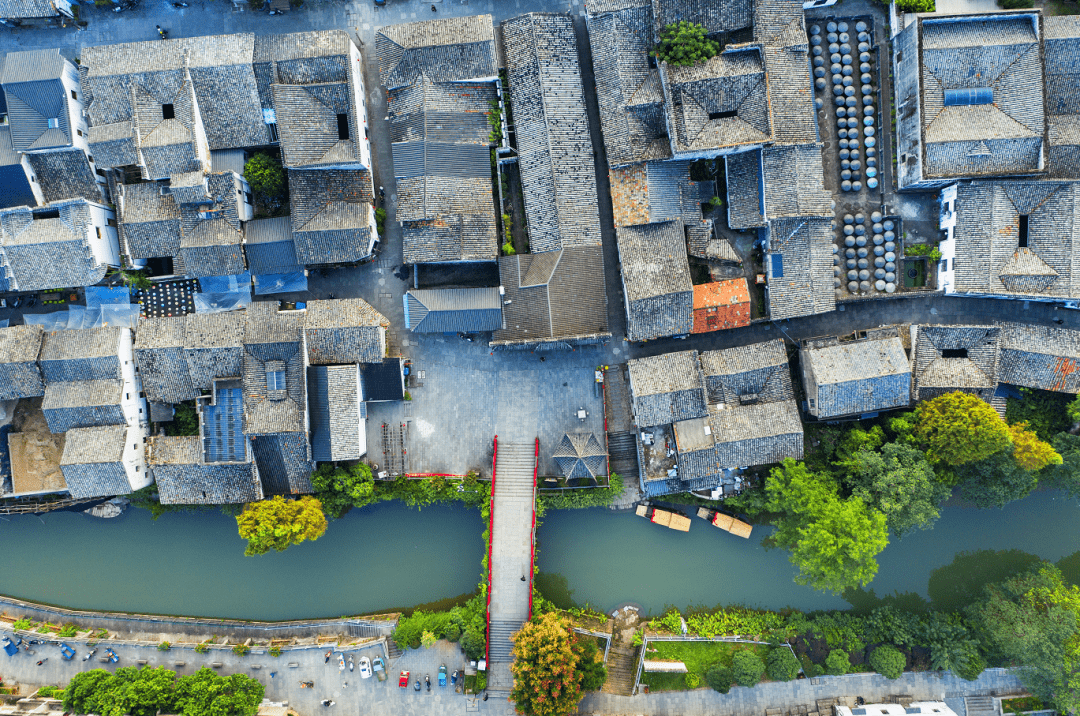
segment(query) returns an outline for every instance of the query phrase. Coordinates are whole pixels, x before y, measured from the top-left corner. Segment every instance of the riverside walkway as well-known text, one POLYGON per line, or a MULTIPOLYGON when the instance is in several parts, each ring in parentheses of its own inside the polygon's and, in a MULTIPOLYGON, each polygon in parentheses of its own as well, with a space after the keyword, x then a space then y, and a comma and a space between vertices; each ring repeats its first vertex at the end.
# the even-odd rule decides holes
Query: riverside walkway
POLYGON ((497 437, 490 527, 491 549, 489 564, 488 643, 488 691, 491 696, 505 698, 512 689, 513 679, 510 669, 512 644, 509 638, 529 619, 531 606, 536 471, 539 442, 499 442, 497 437))

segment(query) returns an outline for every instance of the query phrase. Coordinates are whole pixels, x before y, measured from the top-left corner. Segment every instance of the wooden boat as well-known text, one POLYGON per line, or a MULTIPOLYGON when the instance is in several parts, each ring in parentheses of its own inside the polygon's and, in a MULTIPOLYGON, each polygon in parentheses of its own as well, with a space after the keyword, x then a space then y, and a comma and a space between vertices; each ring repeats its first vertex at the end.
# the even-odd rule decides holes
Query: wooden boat
POLYGON ((752 531, 752 526, 745 522, 729 515, 724 514, 717 511, 702 507, 697 510, 697 516, 705 519, 715 526, 737 536, 748 539, 752 531))
POLYGON ((647 505, 639 505, 636 510, 637 515, 648 519, 652 522, 679 531, 688 532, 690 527, 690 518, 678 513, 651 507, 647 505))

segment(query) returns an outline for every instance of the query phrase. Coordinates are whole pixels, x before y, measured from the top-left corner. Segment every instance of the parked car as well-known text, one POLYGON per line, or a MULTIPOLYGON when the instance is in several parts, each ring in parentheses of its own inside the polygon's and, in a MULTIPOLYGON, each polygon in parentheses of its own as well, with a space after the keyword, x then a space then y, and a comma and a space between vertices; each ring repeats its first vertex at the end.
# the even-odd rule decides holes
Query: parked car
POLYGON ((399 687, 404 688, 408 688, 409 684, 410 676, 410 671, 401 671, 399 678, 399 687))
POLYGON ((365 679, 370 678, 372 675, 370 660, 366 657, 361 657, 359 661, 360 678, 365 679))
POLYGON ((69 646, 65 644, 61 643, 60 646, 61 654, 65 660, 71 660, 75 654, 75 650, 69 646))
POLYGON ((447 684, 447 669, 445 665, 440 665, 438 673, 438 682, 440 687, 445 687, 447 684))
POLYGON ((372 667, 376 677, 377 677, 378 681, 386 681, 386 673, 385 666, 381 657, 376 656, 372 663, 372 667))

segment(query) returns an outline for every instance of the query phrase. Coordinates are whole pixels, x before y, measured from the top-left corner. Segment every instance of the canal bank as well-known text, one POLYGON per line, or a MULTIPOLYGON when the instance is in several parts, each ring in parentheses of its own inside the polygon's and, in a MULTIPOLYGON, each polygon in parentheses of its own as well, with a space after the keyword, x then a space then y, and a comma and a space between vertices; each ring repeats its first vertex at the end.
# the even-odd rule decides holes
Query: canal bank
MULTIPOLYGON (((332 523, 323 538, 261 557, 245 558, 234 519, 216 512, 167 514, 154 522, 146 511, 131 510, 112 521, 65 513, 0 520, 0 552, 6 556, 0 594, 69 608, 249 620, 304 620, 389 611, 471 592, 479 580, 484 547, 479 512, 454 505, 415 509, 399 503, 384 503, 353 511, 332 523)), ((667 606, 730 605, 808 610, 850 607, 845 600, 797 584, 785 550, 765 550, 760 544, 769 529, 757 526, 750 540, 739 539, 694 518, 689 534, 664 529, 631 514, 592 509, 548 512, 538 533, 539 586, 556 604, 588 603, 604 611, 630 601, 657 615, 667 606)), ((1080 550, 1080 506, 1061 492, 1041 491, 1000 511, 948 506, 933 529, 894 539, 878 559, 880 570, 870 587, 878 598, 899 593, 943 607, 946 596, 934 584, 972 583, 1029 554, 1054 562, 1080 550), (990 551, 957 560, 959 552, 990 551)))

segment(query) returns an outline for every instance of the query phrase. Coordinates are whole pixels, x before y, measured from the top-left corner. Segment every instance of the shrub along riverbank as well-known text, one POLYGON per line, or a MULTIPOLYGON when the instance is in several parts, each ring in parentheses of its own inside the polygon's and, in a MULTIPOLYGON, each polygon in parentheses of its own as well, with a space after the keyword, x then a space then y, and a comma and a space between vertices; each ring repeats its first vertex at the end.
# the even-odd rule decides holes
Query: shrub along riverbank
MULTIPOLYGON (((1058 567, 1046 562, 1014 561, 1015 568, 1000 581, 977 585, 971 583, 954 585, 954 594, 967 594, 963 604, 949 610, 932 609, 909 600, 907 609, 897 606, 899 599, 880 600, 870 609, 810 613, 759 611, 741 608, 693 609, 683 615, 673 608, 646 625, 654 635, 680 635, 684 621, 690 635, 708 638, 731 635, 762 642, 756 655, 767 667, 761 672, 776 681, 796 676, 780 662, 789 660, 779 654, 790 645, 806 677, 873 670, 893 680, 906 671, 948 671, 972 681, 988 666, 1016 667, 1025 685, 1047 705, 1065 714, 1080 709, 1080 692, 1076 687, 1076 676, 1080 671, 1080 588, 1067 582, 1058 567)), ((740 646, 700 642, 649 642, 649 659, 684 661, 693 676, 683 680, 682 688, 694 688, 703 680, 721 692, 733 682, 744 684, 749 677, 733 662, 740 646), (722 670, 707 678, 717 666, 722 670)), ((645 682, 660 688, 680 688, 677 678, 649 674, 645 682)))

